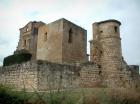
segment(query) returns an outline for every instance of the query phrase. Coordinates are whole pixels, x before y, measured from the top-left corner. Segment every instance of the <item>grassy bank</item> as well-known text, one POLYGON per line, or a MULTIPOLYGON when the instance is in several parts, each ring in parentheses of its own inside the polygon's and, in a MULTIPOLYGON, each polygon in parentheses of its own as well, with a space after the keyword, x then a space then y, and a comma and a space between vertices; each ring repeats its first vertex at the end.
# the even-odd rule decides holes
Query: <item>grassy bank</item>
POLYGON ((25 90, 18 92, 20 91, 11 91, 13 90, 9 88, 4 86, 0 86, 0 104, 140 104, 140 93, 138 89, 137 91, 130 89, 117 89, 99 88, 81 89, 73 90, 57 91, 39 92, 33 91, 35 92, 26 92, 25 90))

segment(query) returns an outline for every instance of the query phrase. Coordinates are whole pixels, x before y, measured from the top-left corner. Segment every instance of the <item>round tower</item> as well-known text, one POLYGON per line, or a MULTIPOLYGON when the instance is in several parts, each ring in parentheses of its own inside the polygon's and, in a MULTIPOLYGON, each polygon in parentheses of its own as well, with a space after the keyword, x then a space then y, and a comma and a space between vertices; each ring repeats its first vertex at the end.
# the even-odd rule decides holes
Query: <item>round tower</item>
POLYGON ((99 64, 102 70, 103 79, 107 82, 112 83, 111 80, 115 82, 113 78, 114 78, 119 70, 121 70, 122 66, 122 54, 121 45, 120 30, 119 28, 121 24, 119 21, 115 20, 105 20, 107 21, 102 21, 97 23, 98 25, 98 36, 97 41, 99 42, 98 45, 98 49, 100 49, 99 54, 100 52, 99 60, 101 61, 97 64, 99 64))

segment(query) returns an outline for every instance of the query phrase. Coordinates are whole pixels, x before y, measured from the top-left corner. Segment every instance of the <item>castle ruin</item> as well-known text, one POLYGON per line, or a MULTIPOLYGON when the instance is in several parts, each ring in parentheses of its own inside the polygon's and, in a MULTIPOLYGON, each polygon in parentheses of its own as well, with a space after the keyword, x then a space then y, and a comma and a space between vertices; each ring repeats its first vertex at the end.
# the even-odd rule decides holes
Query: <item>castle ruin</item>
POLYGON ((90 61, 88 61, 87 50, 87 34, 86 30, 63 18, 49 24, 46 24, 42 22, 30 22, 22 28, 20 30, 20 37, 17 49, 13 54, 18 54, 18 51, 23 50, 33 55, 31 61, 26 62, 9 66, 0 67, 0 83, 5 84, 11 85, 20 90, 24 88, 30 91, 34 89, 41 91, 52 89, 56 89, 60 88, 65 89, 69 88, 94 87, 123 87, 136 88, 140 86, 139 66, 135 65, 128 65, 123 58, 122 54, 120 33, 119 29, 121 24, 118 20, 109 20, 98 22, 93 23, 92 28, 93 26, 93 40, 90 41, 90 61))
POLYGON ((82 28, 63 18, 49 24, 46 24, 42 22, 38 22, 34 21, 35 22, 29 22, 27 25, 20 29, 20 40, 16 51, 18 51, 22 49, 24 49, 28 51, 32 54, 32 59, 35 60, 43 60, 51 62, 60 63, 67 63, 84 62, 88 61, 86 53, 87 53, 87 47, 86 49, 87 43, 87 34, 86 30, 82 28))

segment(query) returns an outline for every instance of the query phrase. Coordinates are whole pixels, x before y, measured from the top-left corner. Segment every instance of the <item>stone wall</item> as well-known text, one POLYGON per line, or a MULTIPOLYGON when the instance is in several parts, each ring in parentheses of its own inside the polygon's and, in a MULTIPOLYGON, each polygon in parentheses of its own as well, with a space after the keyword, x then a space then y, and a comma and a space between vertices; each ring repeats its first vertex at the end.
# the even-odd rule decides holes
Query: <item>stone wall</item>
POLYGON ((37 51, 37 60, 43 60, 47 61, 52 62, 62 63, 62 47, 63 31, 63 20, 58 20, 56 21, 51 23, 43 26, 39 28, 38 36, 37 51))
POLYGON ((62 50, 62 58, 63 62, 71 63, 80 62, 85 62, 89 61, 87 59, 86 53, 87 55, 87 31, 79 26, 67 20, 63 19, 63 35, 62 50))
POLYGON ((16 51, 19 51, 23 49, 29 51, 32 55, 32 59, 35 60, 36 58, 37 44, 38 34, 38 30, 40 26, 44 25, 46 24, 42 22, 38 22, 35 21, 31 22, 30 22, 23 27, 19 29, 20 31, 20 35, 18 44, 17 48, 15 52, 16 54, 16 51))
POLYGON ((87 55, 87 48, 86 50, 87 44, 87 34, 86 30, 63 18, 61 19, 60 19, 51 23, 45 25, 39 28, 38 36, 37 51, 37 60, 43 60, 51 62, 60 63, 68 63, 83 62, 88 61, 87 58, 86 53, 87 55))
POLYGON ((80 78, 80 67, 78 67, 71 65, 65 65, 52 63, 40 62, 42 63, 38 63, 38 90, 50 90, 54 89, 52 90, 68 89, 75 88, 79 88, 80 78))
POLYGON ((20 64, 9 66, 4 67, 0 67, 0 83, 3 84, 16 88, 18 90, 24 89, 25 88, 30 91, 30 90, 37 89, 37 85, 38 81, 37 76, 38 75, 37 70, 37 64, 36 64, 32 62, 28 62, 26 63, 20 64))
POLYGON ((102 83, 101 76, 101 71, 98 65, 96 65, 92 63, 87 63, 82 65, 81 64, 80 78, 80 87, 84 87, 85 88, 89 87, 93 88, 94 87, 98 87, 102 85, 101 81, 102 83))
POLYGON ((38 91, 55 90, 68 89, 83 88, 103 87, 123 87, 135 88, 140 86, 140 78, 139 74, 135 71, 134 71, 132 67, 125 70, 119 71, 111 71, 110 78, 111 79, 104 80, 102 76, 103 72, 100 68, 100 66, 93 63, 86 63, 74 65, 59 64, 42 61, 31 61, 25 63, 9 66, 4 67, 0 67, 0 83, 6 85, 16 88, 16 90, 20 90, 25 88, 28 91, 32 91, 36 90, 38 91))
POLYGON ((80 72, 80 67, 78 67, 70 65, 65 65, 52 63, 48 62, 38 61, 30 61, 32 62, 28 62, 20 64, 4 67, 0 67, 0 83, 6 85, 16 88, 16 90, 26 89, 29 91, 40 90, 38 91, 51 90, 55 90, 71 88, 77 88, 79 87, 80 79, 80 75, 79 70, 80 72))

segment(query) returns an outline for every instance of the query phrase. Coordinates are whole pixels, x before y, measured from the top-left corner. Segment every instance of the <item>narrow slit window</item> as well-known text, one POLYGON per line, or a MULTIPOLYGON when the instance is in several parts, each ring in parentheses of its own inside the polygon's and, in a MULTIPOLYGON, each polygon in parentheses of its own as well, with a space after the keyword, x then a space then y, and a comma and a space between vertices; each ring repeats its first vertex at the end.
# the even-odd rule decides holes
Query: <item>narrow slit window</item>
POLYGON ((72 43, 72 35, 73 33, 71 28, 69 31, 68 43, 72 43))
POLYGON ((26 47, 26 40, 24 40, 24 42, 23 46, 26 47))

